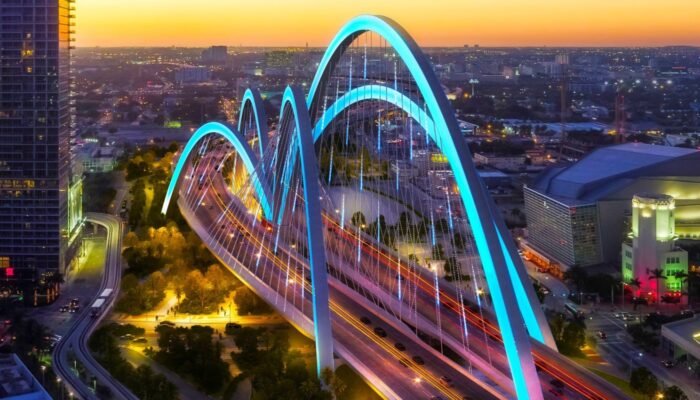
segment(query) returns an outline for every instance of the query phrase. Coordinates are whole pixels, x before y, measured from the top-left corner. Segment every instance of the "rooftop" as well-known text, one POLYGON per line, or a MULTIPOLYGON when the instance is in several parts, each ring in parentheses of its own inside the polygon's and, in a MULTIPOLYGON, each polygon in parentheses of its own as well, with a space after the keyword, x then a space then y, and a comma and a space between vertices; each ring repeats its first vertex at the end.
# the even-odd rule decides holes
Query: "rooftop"
POLYGON ((685 351, 693 355, 694 358, 700 359, 700 316, 697 315, 692 318, 685 319, 663 325, 661 335, 683 349, 685 351))
POLYGON ((691 161, 700 166, 700 151, 693 149, 652 145, 640 143, 628 143, 620 145, 606 147, 595 150, 578 162, 567 166, 554 167, 541 174, 532 186, 536 190, 556 199, 570 204, 594 202, 629 179, 650 176, 678 176, 697 175, 699 169, 689 167, 686 161, 691 161))
POLYGON ((0 398, 8 399, 27 400, 39 400, 52 399, 49 395, 29 371, 19 358, 14 354, 4 354, 0 356, 0 398))

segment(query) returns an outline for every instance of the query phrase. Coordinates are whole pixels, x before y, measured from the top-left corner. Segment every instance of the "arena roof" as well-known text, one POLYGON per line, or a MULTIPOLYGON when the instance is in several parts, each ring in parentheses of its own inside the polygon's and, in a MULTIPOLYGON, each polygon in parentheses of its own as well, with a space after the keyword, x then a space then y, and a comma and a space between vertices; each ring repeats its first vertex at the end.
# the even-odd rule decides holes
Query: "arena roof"
POLYGON ((554 167, 542 173, 531 187, 539 192, 568 204, 588 203, 594 202, 609 192, 626 184, 630 179, 651 176, 679 176, 700 175, 700 170, 689 166, 686 161, 693 161, 692 165, 700 166, 700 151, 693 149, 635 143, 629 143, 597 149, 576 163, 563 167, 554 167))

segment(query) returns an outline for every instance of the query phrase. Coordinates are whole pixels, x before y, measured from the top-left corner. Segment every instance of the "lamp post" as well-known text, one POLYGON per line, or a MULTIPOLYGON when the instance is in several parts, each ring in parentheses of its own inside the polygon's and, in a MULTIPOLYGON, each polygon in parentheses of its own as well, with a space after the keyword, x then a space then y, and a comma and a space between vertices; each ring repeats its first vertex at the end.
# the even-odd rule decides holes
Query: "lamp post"
POLYGON ((41 366, 42 376, 42 386, 45 386, 45 374, 46 366, 44 365, 41 366))
POLYGON ((56 378, 56 384, 57 382, 58 389, 60 393, 61 400, 63 400, 63 396, 64 390, 61 384, 61 378, 59 377, 56 378))

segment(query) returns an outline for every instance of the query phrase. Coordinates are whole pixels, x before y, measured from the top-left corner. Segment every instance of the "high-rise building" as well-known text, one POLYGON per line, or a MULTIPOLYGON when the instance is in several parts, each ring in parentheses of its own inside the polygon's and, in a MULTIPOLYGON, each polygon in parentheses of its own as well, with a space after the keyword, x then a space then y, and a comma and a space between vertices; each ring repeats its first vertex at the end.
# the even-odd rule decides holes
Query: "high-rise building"
POLYGON ((58 273, 64 273, 72 259, 80 241, 79 233, 82 222, 82 185, 80 179, 74 179, 71 168, 70 142, 72 129, 71 78, 71 48, 73 0, 0 0, 0 284, 12 289, 23 288, 27 300, 35 304, 53 300, 58 290, 57 279, 58 273))

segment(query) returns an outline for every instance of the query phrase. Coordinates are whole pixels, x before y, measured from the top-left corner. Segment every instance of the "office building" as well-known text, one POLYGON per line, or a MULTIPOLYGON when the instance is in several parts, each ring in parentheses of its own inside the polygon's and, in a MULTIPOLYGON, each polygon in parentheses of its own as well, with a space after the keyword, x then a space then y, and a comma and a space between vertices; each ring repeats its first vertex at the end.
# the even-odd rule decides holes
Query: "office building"
POLYGON ((225 46, 211 46, 203 51, 201 58, 202 62, 206 64, 214 64, 218 65, 225 64, 228 58, 228 48, 225 46))
POLYGON ((639 281, 639 286, 632 288, 635 292, 635 296, 646 298, 655 303, 657 294, 664 299, 670 297, 678 301, 684 301, 681 295, 683 282, 675 274, 682 272, 688 274, 688 253, 676 246, 675 221, 674 215, 675 209, 675 202, 672 196, 665 195, 635 195, 632 201, 631 231, 629 235, 629 239, 622 244, 622 281, 627 283, 635 279, 639 281), (660 270, 663 278, 652 278, 654 270, 660 270))
POLYGON ((71 167, 70 140, 72 125, 70 60, 72 28, 71 15, 74 4, 68 0, 50 0, 31 2, 12 0, 0 0, 0 270, 0 284, 11 289, 22 288, 26 300, 35 304, 53 300, 58 290, 58 272, 64 273, 78 247, 82 213, 81 201, 82 187, 81 180, 73 178, 71 167))
POLYGON ((525 208, 528 227, 528 243, 541 254, 555 261, 563 271, 573 265, 588 266, 603 263, 619 265, 621 244, 629 232, 629 218, 632 214, 632 198, 639 193, 654 193, 670 195, 674 198, 675 234, 684 239, 700 239, 700 223, 695 216, 700 212, 700 152, 694 149, 659 146, 637 143, 629 143, 597 149, 573 165, 553 167, 545 171, 530 185, 524 188, 525 208))
POLYGON ((180 85, 201 83, 209 81, 211 78, 211 70, 207 67, 191 66, 187 66, 182 68, 175 73, 175 78, 176 82, 180 85))

